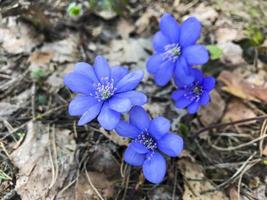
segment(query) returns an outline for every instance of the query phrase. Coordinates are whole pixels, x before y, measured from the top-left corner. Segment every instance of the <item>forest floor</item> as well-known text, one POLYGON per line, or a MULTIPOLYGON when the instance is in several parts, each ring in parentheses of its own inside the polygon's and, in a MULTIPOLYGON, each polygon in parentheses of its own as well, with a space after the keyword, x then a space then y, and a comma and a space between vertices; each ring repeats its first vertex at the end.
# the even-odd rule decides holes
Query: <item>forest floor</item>
POLYGON ((68 0, 40 0, 35 2, 26 0, 0 0, 0 199, 12 200, 64 199, 68 200, 103 199, 134 200, 144 199, 159 200, 225 200, 267 200, 267 194, 267 78, 267 40, 264 39, 267 34, 267 2, 263 0, 179 0, 172 1, 130 0, 124 5, 113 5, 113 11, 99 4, 89 9, 89 1, 76 1, 82 4, 83 13, 77 17, 70 17, 66 11, 69 4, 68 0), (169 158, 167 174, 162 184, 154 185, 145 181, 140 169, 131 167, 125 164, 122 157, 128 141, 117 136, 114 132, 101 129, 95 121, 83 127, 76 126, 77 118, 68 116, 67 105, 73 96, 63 83, 63 75, 72 70, 75 63, 82 61, 92 63, 96 55, 104 55, 112 65, 126 65, 133 69, 142 68, 146 74, 138 90, 142 90, 148 96, 149 102, 145 107, 153 117, 161 114, 172 121, 172 131, 182 135, 185 141, 185 149, 179 158, 169 158), (169 97, 174 88, 171 83, 162 89, 156 86, 146 70, 146 60, 152 53, 151 38, 158 29, 159 18, 165 12, 171 12, 180 22, 189 16, 196 16, 203 24, 202 36, 199 42, 208 45, 215 45, 215 57, 202 67, 205 74, 215 76, 217 81, 216 88, 212 93, 211 103, 202 109, 195 115, 189 115, 185 111, 176 109, 169 97))

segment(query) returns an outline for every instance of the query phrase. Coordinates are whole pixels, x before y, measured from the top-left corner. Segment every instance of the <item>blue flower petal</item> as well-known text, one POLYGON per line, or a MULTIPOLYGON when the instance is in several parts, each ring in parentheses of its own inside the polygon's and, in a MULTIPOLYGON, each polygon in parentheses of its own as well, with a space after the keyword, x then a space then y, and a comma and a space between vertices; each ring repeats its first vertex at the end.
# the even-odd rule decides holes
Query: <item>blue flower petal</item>
POLYGON ((183 141, 182 137, 179 136, 174 134, 169 133, 164 136, 158 141, 158 147, 161 151, 169 156, 174 157, 179 156, 183 149, 183 141))
POLYGON ((165 86, 171 79, 173 74, 174 68, 174 63, 170 61, 167 61, 163 62, 160 66, 160 67, 156 73, 155 72, 155 76, 154 78, 157 85, 161 86, 165 86))
POLYGON ((164 178, 166 173, 166 162, 164 158, 160 153, 156 152, 154 152, 153 155, 151 155, 150 159, 146 159, 143 165, 143 172, 146 179, 151 182, 155 184, 158 184, 163 181, 164 178))
POLYGON ((152 120, 151 119, 149 130, 150 134, 157 140, 158 140, 168 132, 169 132, 171 125, 169 120, 161 116, 159 116, 157 117, 152 120))
POLYGON ((189 65, 201 65, 206 63, 209 59, 209 55, 207 49, 202 45, 193 45, 195 46, 190 46, 184 49, 183 52, 183 56, 184 56, 186 60, 189 65))
POLYGON ((182 109, 186 107, 193 102, 186 98, 181 98, 177 100, 176 103, 176 107, 182 109))
POLYGON ((144 154, 149 152, 148 148, 142 144, 138 142, 132 141, 134 142, 132 142, 128 145, 131 146, 135 151, 139 153, 144 154))
POLYGON ((109 102, 109 106, 112 110, 122 113, 128 112, 131 108, 132 106, 131 101, 127 98, 116 97, 118 96, 116 95, 115 95, 107 102, 109 102))
POLYGON ((171 96, 173 100, 177 101, 179 99, 185 95, 186 91, 181 89, 177 89, 179 90, 174 91, 171 96))
POLYGON ((135 91, 128 91, 130 92, 125 92, 117 94, 116 95, 117 97, 128 98, 131 102, 132 105, 138 105, 140 106, 146 103, 147 102, 147 98, 146 95, 141 92, 135 91))
POLYGON ((114 129, 119 122, 120 120, 120 113, 110 109, 108 105, 108 103, 104 103, 104 104, 99 115, 97 119, 101 126, 105 129, 110 130, 114 129))
POLYGON ((175 72, 175 82, 178 87, 180 87, 184 85, 185 84, 189 84, 193 82, 194 80, 194 78, 192 72, 192 68, 189 66, 184 58, 185 57, 181 57, 176 61, 175 72))
POLYGON ((204 92, 201 97, 200 99, 200 103, 203 105, 207 105, 209 102, 209 98, 210 100, 209 94, 206 92, 204 92))
POLYGON ((208 91, 212 91, 210 90, 214 89, 215 85, 215 81, 216 82, 214 78, 212 77, 206 77, 205 79, 204 77, 203 84, 203 88, 208 91))
POLYGON ((147 61, 146 65, 147 67, 147 71, 151 74, 152 74, 156 73, 159 69, 161 64, 164 62, 161 54, 155 54, 151 56, 150 56, 147 61))
POLYGON ((80 126, 90 122, 91 121, 98 115, 100 111, 102 106, 102 102, 100 103, 99 101, 98 103, 92 106, 83 114, 78 122, 79 127, 80 126))
POLYGON ((174 17, 171 14, 167 13, 160 18, 160 29, 163 34, 173 43, 175 43, 179 42, 179 40, 180 28, 178 23, 174 17))
POLYGON ((156 33, 153 38, 152 43, 154 48, 157 53, 165 52, 164 51, 164 47, 170 43, 170 42, 167 37, 165 37, 161 31, 160 31, 156 33))
POLYGON ((98 102, 95 98, 90 96, 78 95, 70 102, 68 109, 70 115, 73 116, 79 116, 86 112, 90 107, 94 105, 98 102))
POLYGON ((114 83, 114 85, 116 85, 118 81, 122 79, 128 72, 128 68, 127 67, 117 66, 113 66, 115 67, 111 67, 111 78, 113 79, 114 83))
POLYGON ((200 106, 200 103, 198 102, 194 102, 196 103, 191 103, 193 104, 189 105, 187 109, 188 109, 188 113, 192 114, 196 113, 200 106))
POLYGON ((136 166, 142 166, 145 160, 145 154, 140 154, 135 151, 131 146, 128 146, 128 147, 124 153, 124 158, 125 162, 126 162, 131 165, 136 166))
POLYGON ((80 62, 76 64, 75 65, 74 71, 78 73, 80 73, 87 76, 88 77, 94 82, 98 82, 98 80, 96 76, 95 72, 93 68, 90 64, 84 62, 80 62))
POLYGON ((117 88, 116 93, 119 93, 129 91, 135 89, 139 83, 140 83, 143 78, 144 74, 142 70, 137 70, 135 71, 130 73, 125 76, 117 83, 116 88, 117 88))
POLYGON ((201 32, 201 23, 194 17, 190 17, 184 21, 181 25, 180 32, 180 38, 179 42, 182 47, 186 47, 195 44, 198 39, 200 38, 201 32))
POLYGON ((110 72, 111 74, 110 70, 109 65, 107 61, 104 57, 100 56, 97 56, 95 59, 94 65, 95 69, 95 72, 97 77, 99 81, 103 83, 104 82, 106 81, 106 77, 109 81, 110 77, 110 72))
POLYGON ((124 121, 120 121, 115 128, 115 130, 118 134, 119 135, 123 137, 134 138, 135 138, 139 135, 140 131, 137 128, 130 124, 124 121))
POLYGON ((201 84, 204 77, 203 76, 203 72, 202 74, 201 70, 194 68, 193 67, 192 71, 194 75, 194 81, 196 81, 201 84))
POLYGON ((143 131, 148 129, 150 121, 149 116, 142 107, 138 106, 136 106, 132 108, 130 112, 130 123, 140 130, 143 131))
POLYGON ((64 78, 64 82, 67 87, 75 93, 79 93, 87 95, 89 95, 93 89, 93 82, 86 76, 79 73, 73 72, 70 73, 65 75, 64 78))

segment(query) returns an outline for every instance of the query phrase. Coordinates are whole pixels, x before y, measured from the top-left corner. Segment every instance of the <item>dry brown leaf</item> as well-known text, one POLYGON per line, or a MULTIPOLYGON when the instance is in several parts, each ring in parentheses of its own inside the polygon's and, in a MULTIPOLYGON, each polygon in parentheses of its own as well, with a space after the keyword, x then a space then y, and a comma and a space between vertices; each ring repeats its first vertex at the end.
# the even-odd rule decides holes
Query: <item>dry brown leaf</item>
POLYGON ((98 197, 90 184, 88 179, 87 176, 88 175, 92 183, 93 187, 95 187, 101 195, 103 197, 106 199, 108 198, 112 198, 114 193, 114 183, 113 183, 109 180, 107 178, 103 173, 95 172, 88 172, 87 175, 85 173, 81 174, 75 187, 75 200, 95 199, 98 199, 98 197))
POLYGON ((200 120, 205 126, 210 124, 215 123, 220 120, 222 116, 225 109, 225 102, 220 95, 216 90, 213 90, 211 94, 211 102, 206 106, 201 108, 199 112, 200 118, 200 120))
POLYGON ((212 183, 205 176, 203 172, 203 170, 201 166, 185 159, 183 159, 178 162, 180 170, 187 182, 188 183, 183 185, 185 190, 183 196, 183 200, 210 200, 214 199, 223 200, 229 200, 229 199, 223 192, 219 191, 210 192, 202 194, 201 193, 205 191, 214 189, 214 187, 212 183))
POLYGON ((238 192, 235 186, 231 186, 229 190, 229 192, 230 200, 238 200, 238 192))
MULTIPOLYGON (((235 99, 228 104, 225 114, 223 118, 224 121, 236 121, 245 119, 250 118, 256 117, 256 115, 253 110, 249 108, 239 100, 237 99, 235 99)), ((252 122, 254 123, 253 120, 252 122)))
POLYGON ((239 74, 235 72, 224 71, 219 75, 218 79, 224 83, 225 85, 222 89, 233 95, 246 100, 254 101, 258 102, 263 101, 261 102, 267 103, 267 87, 250 83, 242 78, 241 74, 239 74))
MULTIPOLYGON (((57 196, 60 189, 65 187, 68 183, 68 177, 72 172, 74 164, 74 151, 76 147, 75 142, 69 130, 63 130, 55 129, 55 141, 50 138, 48 128, 39 122, 30 122, 28 125, 28 131, 25 140, 22 145, 11 154, 12 161, 19 170, 15 189, 22 199, 32 200, 41 199, 53 199, 57 196), (52 147, 53 142, 55 142, 56 148, 52 147), (56 176, 56 169, 58 169, 58 173, 56 176), (55 157, 55 152, 57 152, 57 157, 55 157), (48 155, 51 152, 52 157, 48 155), (52 179, 54 177, 54 182, 52 179), (55 174, 53 175, 54 170, 55 174)), ((74 199, 68 196, 68 197, 60 199, 74 199)))
POLYGON ((243 53, 243 52, 242 48, 238 45, 231 42, 226 42, 224 43, 220 43, 219 42, 218 47, 222 49, 222 51, 221 62, 228 66, 237 66, 245 64, 245 62, 242 55, 243 53))
POLYGON ((267 157, 267 146, 266 144, 263 150, 262 154, 267 157))

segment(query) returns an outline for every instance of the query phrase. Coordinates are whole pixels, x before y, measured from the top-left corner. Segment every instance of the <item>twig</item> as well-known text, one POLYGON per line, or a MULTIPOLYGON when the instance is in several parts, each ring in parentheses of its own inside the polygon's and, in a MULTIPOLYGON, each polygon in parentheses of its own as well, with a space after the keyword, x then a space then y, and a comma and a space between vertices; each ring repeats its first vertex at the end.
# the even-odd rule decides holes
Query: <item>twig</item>
POLYGON ((175 164, 174 169, 174 182, 172 196, 172 200, 175 200, 176 195, 176 191, 177 179, 177 169, 175 164))
POLYGON ((35 109, 36 111, 35 100, 36 86, 36 84, 37 83, 33 82, 31 90, 31 99, 32 113, 32 118, 35 118, 36 114, 35 109))
POLYGON ((85 169, 86 176, 90 185, 94 191, 101 200, 105 200, 101 195, 97 189, 93 184, 89 175, 87 171, 87 169, 85 169))
MULTIPOLYGON (((260 132, 260 136, 266 135, 267 131, 267 120, 266 118, 262 124, 260 132)), ((261 140, 259 143, 259 146, 260 156, 262 156, 263 150, 263 141, 265 140, 261 140)))
POLYGON ((131 171, 131 166, 129 166, 128 171, 128 172, 125 183, 125 189, 123 195, 122 200, 124 200, 126 196, 129 184, 130 175, 131 171))

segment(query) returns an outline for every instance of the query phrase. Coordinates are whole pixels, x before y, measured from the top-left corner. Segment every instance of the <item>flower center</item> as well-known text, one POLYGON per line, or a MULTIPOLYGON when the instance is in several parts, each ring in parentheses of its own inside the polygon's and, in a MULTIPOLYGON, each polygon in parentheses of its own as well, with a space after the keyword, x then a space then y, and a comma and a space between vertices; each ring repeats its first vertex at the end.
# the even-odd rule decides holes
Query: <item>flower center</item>
POLYGON ((197 101, 195 102, 199 101, 203 93, 203 89, 201 85, 200 85, 198 81, 194 82, 192 85, 185 87, 186 92, 187 91, 184 96, 191 101, 197 101))
POLYGON ((181 48, 179 44, 177 43, 172 43, 174 44, 169 44, 164 47, 164 51, 166 52, 162 53, 162 55, 164 60, 168 60, 174 62, 175 62, 177 58, 181 55, 181 48))
POLYGON ((156 141, 146 132, 142 132, 144 133, 139 134, 137 138, 134 140, 137 142, 144 145, 148 150, 155 151, 157 148, 158 147, 156 141))
POLYGON ((99 102, 107 99, 111 97, 114 93, 116 89, 114 86, 114 82, 112 78, 111 82, 108 77, 104 77, 102 78, 101 79, 101 84, 100 82, 96 84, 93 85, 95 89, 95 93, 93 94, 90 95, 95 97, 99 102))

